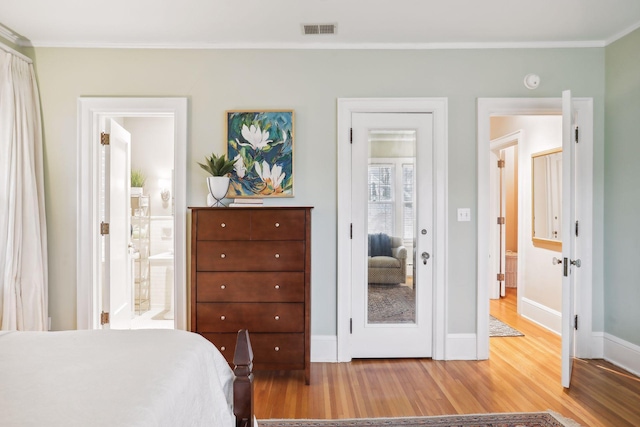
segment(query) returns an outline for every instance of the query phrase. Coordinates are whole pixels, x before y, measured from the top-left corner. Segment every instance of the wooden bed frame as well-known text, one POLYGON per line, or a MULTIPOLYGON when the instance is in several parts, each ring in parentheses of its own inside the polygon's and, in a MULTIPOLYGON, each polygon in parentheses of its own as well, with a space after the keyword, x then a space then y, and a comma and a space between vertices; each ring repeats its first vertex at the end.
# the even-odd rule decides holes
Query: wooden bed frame
POLYGON ((248 332, 245 328, 238 332, 233 362, 235 366, 234 371, 235 376, 233 385, 234 413, 236 420, 236 427, 249 427, 253 425, 254 413, 253 388, 253 354, 248 332))

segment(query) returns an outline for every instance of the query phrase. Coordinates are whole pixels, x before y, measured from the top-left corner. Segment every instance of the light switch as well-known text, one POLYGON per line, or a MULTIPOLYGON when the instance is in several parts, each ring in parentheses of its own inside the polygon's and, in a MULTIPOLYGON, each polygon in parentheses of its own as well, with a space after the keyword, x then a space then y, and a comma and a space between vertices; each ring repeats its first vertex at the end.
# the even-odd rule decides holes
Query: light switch
POLYGON ((458 208, 457 213, 459 223, 460 222, 465 221, 469 221, 471 220, 470 215, 470 208, 458 208))

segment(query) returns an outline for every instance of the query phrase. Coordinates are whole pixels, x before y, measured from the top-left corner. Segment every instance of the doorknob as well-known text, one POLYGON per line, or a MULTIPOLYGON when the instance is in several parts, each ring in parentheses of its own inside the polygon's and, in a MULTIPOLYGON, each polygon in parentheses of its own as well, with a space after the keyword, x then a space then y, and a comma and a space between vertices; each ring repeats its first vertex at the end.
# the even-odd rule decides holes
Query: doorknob
POLYGON ((581 260, 579 259, 575 260, 571 260, 570 262, 573 266, 574 265, 579 268, 581 267, 581 260))
POLYGON ((426 252, 424 252, 421 254, 422 260, 423 258, 423 262, 426 266, 427 263, 427 261, 430 257, 430 254, 426 252))
POLYGON ((553 257, 552 262, 553 265, 562 264, 562 260, 557 258, 558 257, 553 257))

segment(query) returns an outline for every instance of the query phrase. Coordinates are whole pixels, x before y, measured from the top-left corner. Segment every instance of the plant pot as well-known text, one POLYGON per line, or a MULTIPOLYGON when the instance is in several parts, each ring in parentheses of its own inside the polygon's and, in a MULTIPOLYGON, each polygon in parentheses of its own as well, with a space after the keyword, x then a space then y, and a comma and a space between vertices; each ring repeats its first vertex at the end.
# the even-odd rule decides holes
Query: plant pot
POLYGON ((207 184, 210 194, 214 201, 207 203, 211 207, 227 207, 221 201, 226 197, 230 184, 230 178, 226 176, 216 177, 207 177, 207 184))

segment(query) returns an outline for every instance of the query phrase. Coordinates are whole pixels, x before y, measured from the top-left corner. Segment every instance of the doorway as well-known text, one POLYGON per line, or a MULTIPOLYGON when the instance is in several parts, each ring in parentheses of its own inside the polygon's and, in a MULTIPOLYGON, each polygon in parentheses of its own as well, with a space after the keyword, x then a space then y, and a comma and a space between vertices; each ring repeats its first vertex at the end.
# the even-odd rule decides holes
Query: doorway
MULTIPOLYGON (((446 137, 447 121, 447 99, 338 99, 338 182, 349 183, 338 187, 338 314, 338 340, 337 345, 338 361, 350 361, 354 356, 364 357, 353 351, 354 339, 352 333, 355 312, 351 285, 354 274, 361 274, 363 286, 368 281, 364 278, 368 274, 365 253, 367 249, 365 242, 365 222, 354 220, 367 210, 367 198, 359 202, 358 196, 367 195, 367 191, 356 192, 352 187, 355 165, 361 166, 362 171, 359 175, 366 180, 369 162, 367 154, 363 157, 359 156, 360 162, 354 163, 354 158, 359 155, 352 151, 351 135, 355 132, 354 120, 358 114, 408 114, 425 114, 432 118, 432 156, 433 168, 429 171, 433 180, 430 211, 433 216, 433 234, 427 234, 432 240, 432 252, 424 251, 429 253, 428 268, 432 269, 432 274, 424 273, 432 278, 432 290, 429 295, 430 315, 430 337, 424 337, 431 346, 431 357, 435 359, 444 359, 444 345, 446 334, 446 297, 445 286, 446 246, 446 193, 447 141, 446 137), (357 262, 352 259, 352 251, 358 244, 363 255, 357 262), (352 236, 359 236, 357 241, 352 236)), ((398 356, 380 355, 372 357, 396 357, 398 356)), ((360 308, 364 311, 364 296, 360 308)), ((422 266, 422 258, 415 260, 422 266)), ((409 257, 413 261, 413 254, 409 257)))
MULTIPOLYGON (((490 171, 492 176, 491 195, 491 217, 498 217, 498 221, 492 221, 490 278, 494 279, 489 296, 494 299, 508 297, 509 301, 517 300, 517 316, 522 316, 559 335, 562 328, 562 266, 552 261, 562 257, 562 246, 560 238, 560 215, 557 208, 562 206, 561 164, 558 160, 562 154, 562 115, 497 115, 491 117, 490 171), (557 160, 553 164, 540 162, 549 161, 553 158, 557 160)), ((491 316, 506 323, 497 313, 490 312, 491 316)), ((494 326, 498 323, 492 319, 494 326)))
MULTIPOLYGON (((158 147, 152 147, 142 159, 134 153, 132 164, 134 169, 146 170, 147 187, 141 195, 131 194, 131 237, 136 239, 139 247, 131 249, 145 260, 131 266, 134 275, 138 274, 141 281, 148 279, 148 287, 139 289, 142 293, 131 292, 132 306, 138 314, 151 313, 149 297, 153 297, 152 274, 159 276, 159 282, 164 285, 155 298, 163 308, 153 315, 166 322, 164 326, 186 329, 186 152, 187 139, 186 126, 187 103, 186 98, 80 98, 79 103, 79 119, 80 123, 78 185, 79 202, 77 283, 78 305, 78 329, 96 329, 101 327, 101 313, 110 309, 104 305, 100 280, 102 241, 96 230, 100 229, 100 194, 102 182, 100 178, 100 142, 99 133, 107 118, 115 118, 133 128, 157 129, 162 132, 170 131, 168 148, 173 158, 167 164, 152 158, 155 154, 166 158, 158 147), (149 127, 150 120, 156 120, 156 126, 149 127), (154 249, 150 243, 152 238, 157 242, 154 249)), ((135 133, 143 140, 157 141, 158 135, 135 133)))
MULTIPOLYGON (((490 290, 495 282, 495 276, 490 276, 491 247, 490 242, 491 224, 496 220, 490 216, 490 160, 491 118, 497 116, 514 116, 557 115, 562 113, 562 100, 558 98, 506 98, 502 99, 478 99, 478 271, 478 293, 477 346, 478 359, 486 359, 489 355, 488 323, 490 290)), ((576 333, 576 356, 589 358, 591 351, 591 326, 592 250, 593 216, 592 207, 593 175, 593 107, 591 99, 580 98, 574 100, 578 126, 580 130, 580 143, 576 155, 577 197, 581 200, 576 214, 580 221, 581 232, 578 247, 584 266, 576 272, 581 284, 576 301, 576 311, 581 317, 581 327, 576 333), (589 264, 585 263, 584 259, 589 259, 589 264)), ((520 222, 519 253, 525 240, 531 240, 531 233, 526 233, 528 229, 520 222)), ((527 164, 530 171, 531 153, 526 156, 521 155, 519 165, 527 164)), ((519 197, 519 212, 530 212, 523 205, 527 197, 519 197)), ((518 259, 518 278, 521 279, 522 260, 518 259)), ((553 267, 552 258, 547 260, 549 267, 553 267)), ((519 293, 521 286, 526 287, 526 283, 518 283, 519 293)), ((522 169, 519 176, 523 176, 522 169)))

